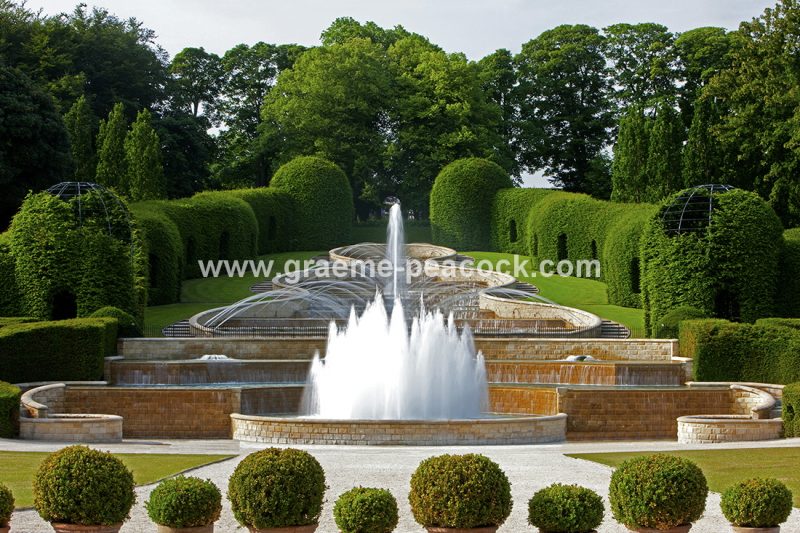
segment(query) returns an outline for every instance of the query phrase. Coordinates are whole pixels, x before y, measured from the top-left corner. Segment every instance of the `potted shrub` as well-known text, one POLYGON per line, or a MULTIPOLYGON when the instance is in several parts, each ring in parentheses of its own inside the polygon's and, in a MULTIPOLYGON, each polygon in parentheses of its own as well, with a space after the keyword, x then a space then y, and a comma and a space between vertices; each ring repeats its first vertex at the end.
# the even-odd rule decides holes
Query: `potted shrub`
POLYGON ((510 513, 512 505, 510 484, 505 474, 497 464, 484 456, 476 454, 460 455, 442 455, 423 460, 412 476, 409 500, 414 518, 431 533, 456 533, 467 531, 478 533, 493 533, 503 524, 510 513))
POLYGON ((776 533, 780 531, 780 524, 786 521, 792 510, 793 503, 792 492, 780 481, 776 479, 764 479, 756 478, 741 482, 730 487, 724 491, 721 501, 721 508, 724 515, 733 527, 733 531, 739 533, 776 533))
POLYGON ((345 492, 336 500, 333 511, 335 522, 342 533, 391 533, 398 524, 398 507, 395 497, 387 490, 383 489, 358 487, 345 492))
POLYGON ((324 471, 315 458, 307 452, 295 449, 268 448, 251 454, 244 458, 236 468, 229 480, 228 498, 231 502, 233 513, 238 522, 254 533, 278 532, 285 533, 314 533, 321 513, 326 488, 324 471))
POLYGON ((554 484, 535 493, 529 501, 528 510, 528 522, 542 533, 593 533, 602 522, 604 514, 604 507, 602 499, 597 493, 587 488, 573 485, 554 484))
POLYGON ((221 511, 221 494, 218 488, 209 480, 204 480, 194 477, 180 476, 162 481, 153 491, 145 505, 149 517, 158 526, 158 533, 214 533, 214 522, 219 518, 221 511))
POLYGON ((0 483, 0 533, 8 533, 10 529, 10 521, 14 508, 14 500, 12 492, 4 485, 0 483))
POLYGON ((704 510, 708 491, 707 482, 700 468, 691 461, 678 457, 660 454, 635 457, 622 463, 613 474, 611 480, 609 497, 614 518, 632 531, 643 533, 657 532, 686 533, 691 527, 691 523, 700 518, 704 510))
POLYGON ((34 478, 33 484, 34 506, 43 519, 50 522, 56 533, 78 532, 117 533, 127 517, 135 499, 133 475, 121 460, 108 453, 81 446, 69 446, 49 455, 41 464, 34 478))

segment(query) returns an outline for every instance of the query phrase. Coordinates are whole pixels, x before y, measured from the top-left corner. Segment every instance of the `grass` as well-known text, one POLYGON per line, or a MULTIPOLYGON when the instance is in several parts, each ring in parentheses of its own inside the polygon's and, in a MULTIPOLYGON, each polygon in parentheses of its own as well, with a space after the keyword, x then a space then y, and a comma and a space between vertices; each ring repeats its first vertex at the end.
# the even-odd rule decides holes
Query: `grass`
MULTIPOLYGON (((737 482, 756 477, 765 477, 776 478, 784 482, 793 491, 795 507, 800 507, 800 471, 797 467, 800 462, 800 448, 763 448, 755 449, 708 450, 665 452, 671 455, 683 457, 694 461, 703 471, 708 481, 710 490, 720 492, 737 482)), ((642 452, 625 452, 621 453, 572 454, 568 457, 591 461, 615 467, 625 460, 643 454, 642 452)))
MULTIPOLYGON (((185 280, 182 285, 180 303, 157 306, 147 307, 145 311, 145 321, 144 326, 147 334, 154 334, 166 326, 191 316, 204 310, 229 304, 253 294, 249 291, 249 287, 265 278, 248 274, 242 277, 229 277, 225 275, 215 278, 204 278, 185 280)), ((321 253, 316 251, 271 254, 265 255, 257 258, 266 262, 274 261, 274 267, 269 277, 273 277, 286 269, 288 261, 293 260, 303 262, 321 253)))
MULTIPOLYGON (((147 485, 197 467, 234 457, 230 455, 190 455, 168 454, 113 454, 120 458, 133 473, 136 485, 147 485)), ((14 493, 16 508, 31 507, 33 504, 32 483, 35 473, 43 459, 50 454, 43 452, 0 452, 0 482, 6 485, 14 493)))
MULTIPOLYGON (((559 304, 587 311, 607 319, 622 323, 634 332, 644 332, 644 314, 642 309, 623 307, 609 304, 608 300, 606 284, 596 280, 583 278, 554 276, 550 277, 537 276, 520 276, 519 279, 537 286, 540 290, 540 295, 559 304)), ((478 260, 489 260, 494 266, 501 258, 510 261, 514 260, 513 254, 487 252, 464 252, 478 260)), ((510 268, 501 269, 512 273, 510 268)), ((523 260, 529 258, 519 256, 523 260)))

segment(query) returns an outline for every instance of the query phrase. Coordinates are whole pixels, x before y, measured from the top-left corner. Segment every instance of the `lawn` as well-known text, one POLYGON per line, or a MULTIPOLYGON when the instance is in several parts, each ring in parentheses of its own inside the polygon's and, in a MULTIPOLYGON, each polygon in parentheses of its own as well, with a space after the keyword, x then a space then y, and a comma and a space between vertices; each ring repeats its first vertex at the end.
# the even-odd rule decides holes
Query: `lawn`
MULTIPOLYGON (((533 284, 540 289, 540 295, 556 303, 590 312, 607 319, 622 323, 634 332, 644 333, 644 314, 642 309, 623 307, 609 304, 607 294, 606 284, 595 280, 582 278, 553 276, 549 277, 537 275, 536 276, 520 277, 520 280, 533 284)), ((495 264, 502 259, 513 261, 515 255, 511 254, 486 252, 465 252, 465 254, 473 257, 478 261, 485 259, 495 264)))
MULTIPOLYGON (((793 491, 795 507, 800 507, 800 471, 797 467, 800 462, 800 448, 762 448, 756 449, 710 450, 663 452, 673 455, 687 458, 697 463, 704 472, 712 491, 721 492, 729 486, 737 482, 754 477, 772 477, 783 481, 793 491)), ((643 455, 643 452, 624 452, 625 453, 569 454, 569 457, 591 461, 615 467, 623 461, 632 457, 643 455)))
MULTIPOLYGON (((189 455, 167 454, 116 454, 134 474, 134 480, 137 485, 146 485, 194 468, 234 457, 230 455, 189 455)), ((0 452, 0 481, 13 491, 16 508, 33 506, 32 485, 32 480, 40 463, 49 454, 44 452, 0 452)))
MULTIPOLYGON (((263 279, 249 273, 242 277, 229 277, 225 275, 215 278, 202 278, 183 281, 180 303, 148 307, 145 311, 145 330, 147 335, 156 335, 163 327, 189 317, 204 310, 229 304, 253 294, 248 288, 263 279)), ((294 260, 302 262, 322 253, 317 251, 270 254, 262 256, 257 259, 267 261, 271 260, 275 262, 271 277, 285 270, 287 261, 294 260)))

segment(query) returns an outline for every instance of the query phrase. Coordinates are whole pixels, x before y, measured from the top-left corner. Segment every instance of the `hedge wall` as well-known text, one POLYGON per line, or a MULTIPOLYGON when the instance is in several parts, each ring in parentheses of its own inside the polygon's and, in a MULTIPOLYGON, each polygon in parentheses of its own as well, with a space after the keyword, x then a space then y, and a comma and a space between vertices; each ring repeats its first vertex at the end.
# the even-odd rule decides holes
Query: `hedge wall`
POLYGON ((782 404, 782 416, 784 424, 784 436, 788 438, 796 437, 800 437, 800 383, 787 384, 783 391, 782 404))
POLYGON ((104 357, 112 354, 117 338, 117 320, 106 318, 81 318, 77 319, 9 325, 0 329, 0 380, 15 383, 46 381, 69 381, 98 380, 102 378, 104 357))
POLYGON ((778 266, 782 229, 777 215, 757 194, 739 190, 732 190, 728 192, 715 194, 713 214, 707 229, 683 234, 667 234, 662 219, 663 210, 685 191, 667 199, 660 210, 651 217, 644 231, 642 241, 642 284, 646 329, 653 334, 653 321, 675 307, 688 305, 714 316, 752 322, 758 318, 771 315, 774 311, 775 293, 778 281, 778 266))
POLYGON ((18 387, 6 382, 0 381, 0 438, 12 438, 16 436, 18 432, 18 419, 20 407, 21 391, 18 387))
POLYGON ((265 254, 290 250, 297 245, 293 230, 295 207, 291 198, 286 192, 266 187, 232 190, 228 192, 244 201, 252 208, 258 224, 258 254, 265 254))
POLYGON ((499 190, 495 196, 492 206, 491 227, 491 242, 493 250, 521 255, 531 255, 530 247, 531 241, 529 234, 529 218, 539 202, 554 191, 547 189, 512 188, 499 190))
POLYGON ((492 237, 491 230, 492 215, 491 211, 497 191, 513 187, 511 180, 505 171, 497 164, 487 160, 478 158, 466 158, 454 161, 445 167, 436 178, 430 196, 430 216, 433 240, 437 244, 453 247, 460 250, 490 250, 492 237))
POLYGON ((10 236, 8 233, 0 234, 0 279, 2 282, 0 285, 0 315, 13 316, 22 313, 20 304, 21 300, 21 296, 17 287, 15 269, 15 262, 10 249, 10 236))
POLYGON ((348 178, 336 164, 322 158, 310 156, 296 158, 280 167, 270 181, 270 188, 285 192, 292 199, 294 212, 291 235, 294 240, 292 248, 299 250, 326 250, 349 242, 354 215, 352 192, 348 178))
POLYGON ((157 207, 174 222, 181 236, 184 262, 184 278, 196 278, 202 276, 197 260, 242 259, 253 258, 256 254, 258 235, 258 225, 253 211, 246 202, 226 191, 202 192, 190 198, 170 201, 149 202, 157 207))
POLYGON ((781 248, 779 272, 780 288, 776 296, 776 308, 781 317, 800 317, 800 228, 794 228, 785 231, 783 235, 784 239, 781 248))
POLYGON ((180 298, 181 285, 184 264, 182 240, 176 224, 167 216, 156 202, 142 202, 131 205, 131 211, 142 237, 143 249, 142 253, 147 260, 147 273, 148 301, 149 305, 160 305, 178 302, 180 298))
POLYGON ((689 320, 681 323, 681 354, 694 358, 693 366, 695 381, 736 381, 786 384, 800 381, 800 331, 782 326, 734 323, 722 320, 689 320), (692 339, 684 346, 684 337, 692 339))
MULTIPOLYGON (((385 220, 369 220, 354 224, 352 228, 350 244, 366 242, 386 242, 387 236, 387 226, 388 222, 385 220)), ((407 243, 431 243, 432 239, 430 223, 428 221, 412 220, 405 220, 404 224, 405 238, 407 243)))

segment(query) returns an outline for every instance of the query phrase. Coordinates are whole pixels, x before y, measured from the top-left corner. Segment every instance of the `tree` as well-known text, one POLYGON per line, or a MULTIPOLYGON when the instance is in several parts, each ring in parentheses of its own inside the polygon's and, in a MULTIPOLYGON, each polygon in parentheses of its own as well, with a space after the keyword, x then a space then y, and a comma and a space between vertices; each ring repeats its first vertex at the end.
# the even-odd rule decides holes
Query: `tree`
POLYGON ((713 77, 730 66, 731 36, 724 28, 712 27, 703 27, 684 32, 674 41, 677 54, 679 76, 684 84, 679 88, 680 98, 679 104, 683 115, 685 126, 690 127, 692 120, 694 104, 701 95, 701 91, 713 77))
POLYGON ((176 104, 181 108, 188 108, 190 113, 195 117, 199 115, 202 107, 213 107, 220 92, 223 79, 222 63, 220 57, 215 54, 206 52, 203 48, 188 47, 177 53, 170 64, 169 70, 174 79, 176 104))
POLYGON ((386 49, 400 39, 413 35, 400 25, 398 25, 391 29, 385 29, 376 24, 375 22, 369 21, 363 24, 350 17, 339 17, 325 30, 322 32, 320 40, 324 46, 329 46, 335 44, 342 44, 351 39, 358 38, 363 38, 368 39, 386 49))
POLYGON ((683 184, 687 187, 718 182, 722 173, 722 163, 720 159, 719 149, 712 133, 712 129, 719 120, 719 114, 712 98, 701 97, 695 102, 693 115, 687 141, 683 151, 682 166, 683 184))
POLYGON ((82 95, 73 105, 65 116, 64 121, 70 142, 72 157, 75 167, 75 181, 94 182, 97 163, 93 142, 95 123, 95 118, 86 97, 82 95))
POLYGON ((570 191, 584 192, 588 190, 584 181, 593 161, 597 158, 609 141, 609 130, 612 125, 609 109, 609 84, 603 51, 604 39, 597 29, 584 25, 563 25, 546 32, 525 44, 516 59, 519 79, 517 90, 520 118, 519 136, 522 162, 529 171, 544 170, 551 182, 570 191))
POLYGON ((125 142, 127 131, 127 123, 122 102, 113 107, 106 121, 101 121, 96 141, 97 155, 96 182, 114 189, 122 195, 127 195, 129 191, 129 184, 127 177, 125 142))
POLYGON ((681 173, 681 153, 684 137, 684 130, 681 118, 670 100, 665 100, 658 104, 655 118, 649 137, 646 171, 647 184, 646 189, 646 201, 653 203, 658 202, 671 193, 682 189, 683 183, 681 173))
POLYGON ((501 120, 499 127, 499 132, 502 138, 502 145, 505 149, 505 153, 499 154, 502 167, 510 169, 511 175, 518 181, 521 174, 521 167, 518 157, 518 149, 516 135, 517 107, 514 89, 517 84, 517 73, 515 68, 513 55, 506 49, 500 49, 482 58, 478 63, 481 86, 488 99, 500 108, 501 120))
POLYGON ((70 145, 61 115, 57 112, 49 95, 36 86, 29 78, 17 70, 0 65, 0 145, 0 230, 7 226, 29 190, 37 191, 68 178, 72 172, 70 145))
POLYGON ((161 199, 166 197, 166 187, 159 138, 152 125, 152 119, 149 111, 145 109, 138 113, 137 119, 132 125, 124 143, 125 153, 125 161, 127 168, 128 196, 133 201, 161 199))
POLYGON ((172 198, 187 197, 208 187, 209 183, 209 165, 215 154, 215 143, 208 133, 209 125, 205 117, 195 117, 191 114, 177 110, 172 110, 155 120, 154 126, 160 140, 164 165, 164 178, 167 185, 167 197, 172 198))
POLYGON ((646 170, 649 152, 649 120, 641 108, 632 107, 625 113, 620 121, 617 142, 614 148, 614 156, 612 170, 612 184, 613 188, 611 197, 612 201, 627 202, 641 202, 645 200, 647 181, 646 170))
POLYGON ((617 24, 604 28, 606 57, 613 63, 614 81, 618 106, 621 111, 631 106, 651 108, 664 97, 673 97, 676 90, 677 69, 674 36, 665 26, 653 23, 617 24))

